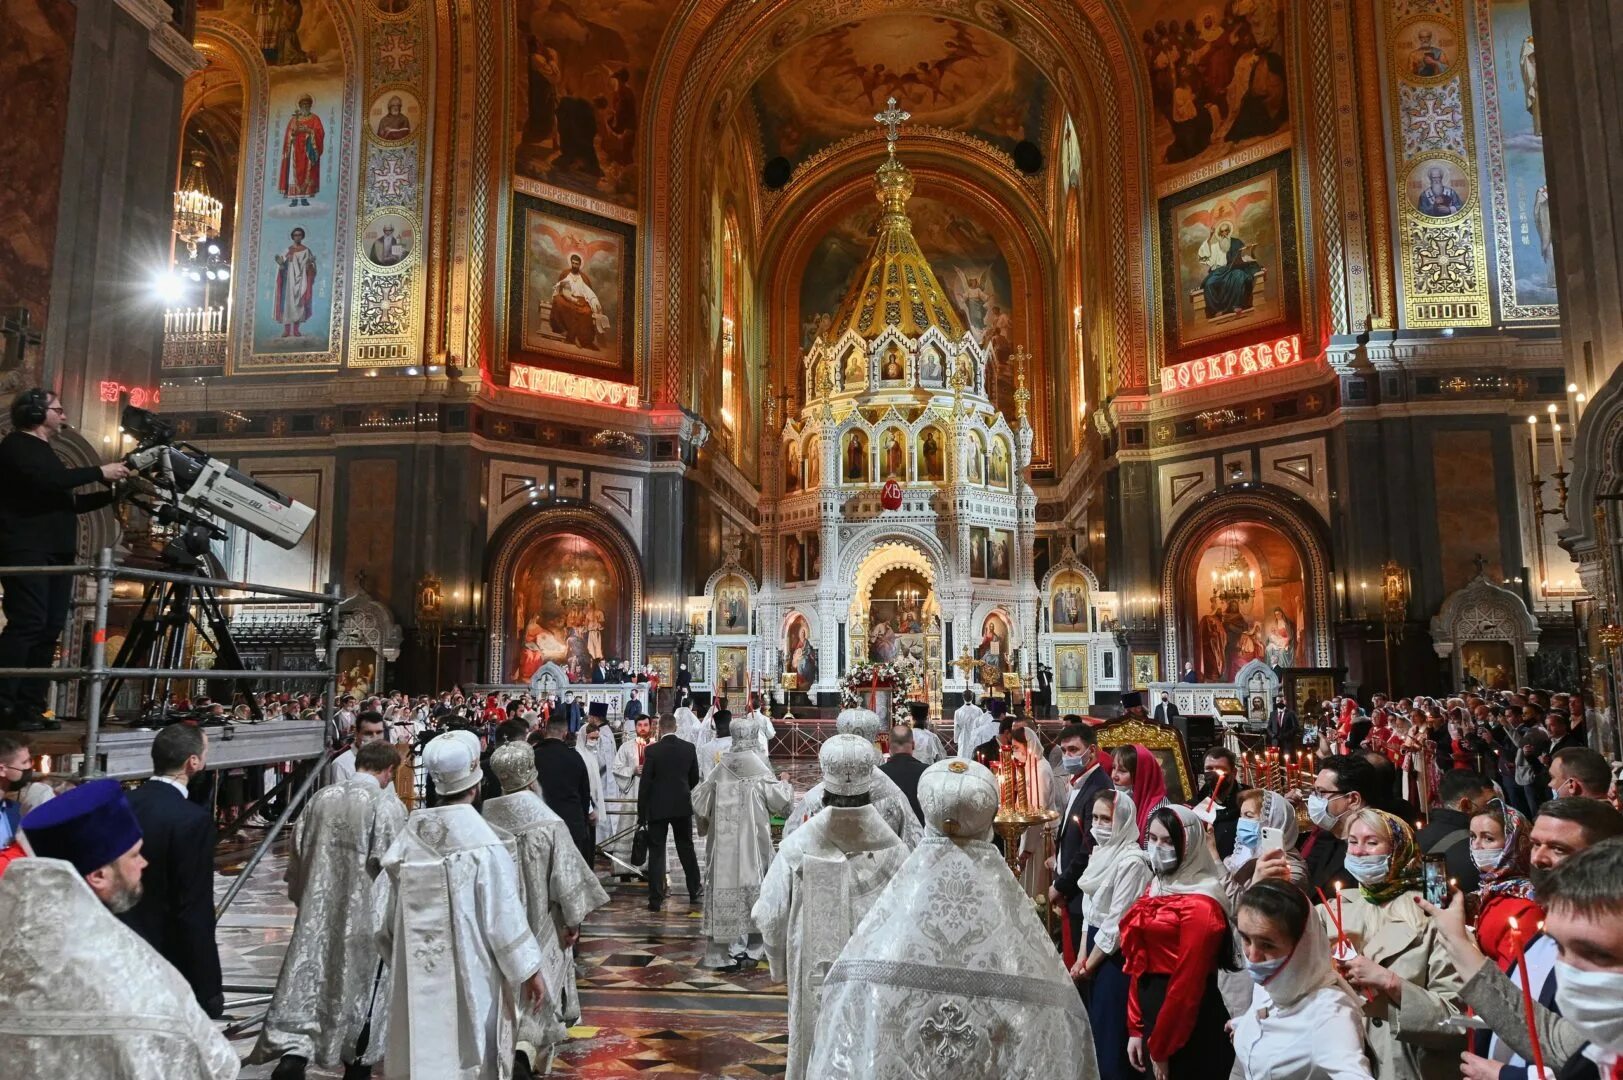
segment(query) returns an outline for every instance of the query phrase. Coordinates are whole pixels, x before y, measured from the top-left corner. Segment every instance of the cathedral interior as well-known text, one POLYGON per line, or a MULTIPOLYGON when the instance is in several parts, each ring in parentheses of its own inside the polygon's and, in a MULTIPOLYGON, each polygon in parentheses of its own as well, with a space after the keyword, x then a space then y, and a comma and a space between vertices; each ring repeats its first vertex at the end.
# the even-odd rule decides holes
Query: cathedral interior
MULTIPOLYGON (((293 551, 233 535, 211 553, 220 571, 247 581, 365 595, 380 628, 346 666, 352 686, 512 685, 588 679, 600 659, 672 680, 684 663, 698 694, 767 692, 806 711, 834 706, 857 671, 904 662, 936 711, 967 689, 1043 686, 1068 710, 1102 706, 1187 672, 1230 685, 1253 659, 1297 675, 1298 693, 1452 685, 1464 673, 1513 686, 1588 666, 1592 632, 1612 619, 1605 555, 1614 480, 1608 302, 1585 204, 1603 197, 1577 134, 1546 153, 1544 128, 1573 129, 1572 83, 1540 81, 1529 4, 1488 0, 822 3, 335 0, 121 0, 96 13, 64 0, 12 0, 4 62, 28 114, 6 128, 9 220, 0 286, 7 313, 5 387, 58 387, 76 420, 62 452, 87 459, 119 448, 122 403, 154 408, 186 439, 316 513, 293 551)), ((249 662, 274 667, 315 662, 279 611, 235 617, 249 662)), ((129 521, 87 525, 91 548, 129 521)))
MULTIPOLYGON (((761 695, 778 713, 828 717, 863 686, 910 698, 949 718, 964 694, 1039 695, 1057 712, 1113 716, 1137 694, 1173 687, 1188 710, 1252 717, 1281 686, 1295 698, 1582 684, 1604 707, 1612 755, 1623 457, 1623 272, 1617 216, 1622 91, 1609 64, 1623 37, 1600 0, 8 0, 0 27, 0 338, 0 393, 51 387, 72 422, 54 445, 74 465, 111 460, 132 447, 120 410, 151 409, 183 439, 315 515, 292 549, 231 529, 207 553, 221 577, 351 598, 338 656, 323 655, 298 604, 233 608, 230 626, 247 667, 296 672, 335 662, 342 691, 600 687, 649 677, 708 701, 761 695)), ((608 962, 669 998, 721 992, 682 981, 651 930, 630 918, 608 962)), ((136 542, 152 524, 127 506, 81 518, 81 555, 136 542)), ((741 1075, 773 1074, 770 1030, 729 1051, 741 1075)), ((702 1007, 684 1020, 693 1038, 740 1038, 702 1007)), ((63 655, 86 650, 87 624, 74 620, 63 655)), ((242 949, 263 947, 247 914, 242 949)))

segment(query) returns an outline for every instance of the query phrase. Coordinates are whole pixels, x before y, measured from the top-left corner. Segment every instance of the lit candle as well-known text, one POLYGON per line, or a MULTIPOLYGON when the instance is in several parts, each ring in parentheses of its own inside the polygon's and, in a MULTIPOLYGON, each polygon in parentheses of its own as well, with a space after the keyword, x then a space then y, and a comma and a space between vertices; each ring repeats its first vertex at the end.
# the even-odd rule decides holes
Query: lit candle
POLYGON ((1510 916, 1508 922, 1514 954, 1514 962, 1518 968, 1523 998, 1524 1013, 1529 1028, 1529 1039, 1533 1055, 1536 1076, 1543 1080, 1545 1073, 1541 1045, 1539 1041, 1534 1010, 1534 1001, 1530 986, 1530 982, 1524 955, 1524 947, 1515 916, 1510 916))
POLYGON ((1587 400, 1587 394, 1580 392, 1575 395, 1573 413, 1574 425, 1581 419, 1587 400))
POLYGON ((1536 416, 1528 415, 1527 420, 1529 428, 1531 455, 1531 474, 1535 481, 1539 479, 1537 420, 1536 416))
POLYGON ((1558 410, 1556 404, 1552 403, 1547 407, 1554 445, 1554 471, 1558 473, 1564 469, 1560 435, 1560 426, 1558 420, 1558 410))
POLYGON ((1573 415, 1575 422, 1577 417, 1577 408, 1576 408, 1578 388, 1576 382, 1568 382, 1566 390, 1569 406, 1569 412, 1573 415))

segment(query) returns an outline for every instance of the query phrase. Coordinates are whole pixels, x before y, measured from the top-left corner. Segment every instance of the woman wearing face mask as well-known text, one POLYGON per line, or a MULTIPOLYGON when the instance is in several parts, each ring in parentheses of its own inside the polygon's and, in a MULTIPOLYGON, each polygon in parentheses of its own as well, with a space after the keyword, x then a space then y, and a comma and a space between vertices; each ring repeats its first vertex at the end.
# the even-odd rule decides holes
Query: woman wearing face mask
POLYGON ((1100 1080, 1136 1080, 1144 1075, 1127 1060, 1129 984, 1119 947, 1121 918, 1147 889, 1153 876, 1147 856, 1140 846, 1136 810, 1131 797, 1116 790, 1099 792, 1092 804, 1090 826, 1095 845, 1078 883, 1084 897, 1086 945, 1070 973, 1079 980, 1088 980, 1087 1006, 1098 1059, 1100 1080))
MULTIPOLYGON (((1028 723, 1011 731, 1013 755, 1017 768, 1023 771, 1029 800, 1032 806, 1042 809, 1052 808, 1055 788, 1053 770, 1041 751, 1041 740, 1034 726, 1028 723)), ((1019 847, 1022 885, 1028 895, 1035 899, 1046 895, 1050 882, 1050 872, 1047 865, 1048 836, 1057 831, 1058 817, 1052 821, 1031 826, 1021 836, 1019 847)))
POLYGON ((1360 887, 1320 906, 1318 913, 1327 935, 1336 940, 1338 911, 1345 942, 1336 944, 1336 969, 1364 997, 1363 1012, 1369 1022, 1368 1039, 1377 1074, 1385 1080, 1453 1080, 1459 1076, 1459 1056, 1465 1047, 1465 1038, 1445 1026, 1447 1019, 1459 1013, 1460 978, 1434 924, 1419 906, 1422 869, 1419 851, 1408 823, 1386 812, 1365 807, 1352 816, 1348 826, 1345 865, 1360 887))
POLYGON ((1115 789, 1131 796, 1136 809, 1138 830, 1141 835, 1147 830, 1150 817, 1159 808, 1168 802, 1164 774, 1159 762, 1149 749, 1139 744, 1117 747, 1112 753, 1112 766, 1111 779, 1115 789))
POLYGON ((1517 810, 1506 809, 1496 799, 1492 805, 1473 816, 1470 823, 1470 855, 1479 873, 1481 885, 1474 897, 1477 936, 1480 948, 1502 971, 1509 971, 1516 954, 1508 932, 1511 918, 1522 928, 1534 928, 1543 921, 1543 909, 1534 901, 1534 890, 1530 880, 1531 826, 1517 810))
POLYGON ((1295 850, 1299 829, 1295 808, 1286 798, 1273 791, 1251 789, 1242 793, 1240 799, 1240 817, 1236 824, 1236 835, 1233 853, 1223 861, 1226 877, 1226 887, 1231 900, 1237 900, 1251 882, 1258 867, 1263 828, 1278 829, 1281 833, 1281 845, 1276 854, 1270 853, 1269 861, 1283 864, 1286 879, 1299 888, 1308 888, 1307 867, 1295 850))
POLYGON ((1128 1011, 1128 1060, 1134 1067, 1153 1071, 1156 1080, 1177 1080, 1226 1076, 1233 1063, 1233 1049, 1224 1032, 1228 1017, 1218 986, 1218 968, 1235 969, 1227 899, 1221 880, 1221 868, 1210 851, 1204 824, 1188 807, 1166 805, 1153 814, 1146 833, 1146 852, 1155 875, 1148 893, 1131 906, 1120 922, 1124 970, 1132 977, 1128 1011))
POLYGON ((1271 879, 1249 888, 1240 899, 1235 918, 1246 972, 1255 983, 1251 1003, 1230 1022, 1234 1048, 1245 1080, 1373 1080, 1370 1065, 1364 1053, 1365 1023, 1359 998, 1336 973, 1331 960, 1329 940, 1322 923, 1312 915, 1311 904, 1298 887, 1271 879))

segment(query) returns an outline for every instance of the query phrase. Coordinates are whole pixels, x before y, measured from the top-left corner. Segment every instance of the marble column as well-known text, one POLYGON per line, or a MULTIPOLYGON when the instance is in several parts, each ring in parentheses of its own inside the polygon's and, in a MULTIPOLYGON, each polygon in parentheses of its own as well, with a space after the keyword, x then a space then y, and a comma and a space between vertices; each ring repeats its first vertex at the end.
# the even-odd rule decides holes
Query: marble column
POLYGON ((45 381, 59 387, 69 415, 94 446, 116 427, 116 404, 100 400, 103 381, 150 389, 157 387, 162 347, 162 307, 150 285, 156 275, 168 269, 172 246, 173 192, 176 180, 183 86, 187 77, 204 66, 201 56, 171 23, 172 9, 164 0, 99 0, 78 5, 45 350, 45 381))

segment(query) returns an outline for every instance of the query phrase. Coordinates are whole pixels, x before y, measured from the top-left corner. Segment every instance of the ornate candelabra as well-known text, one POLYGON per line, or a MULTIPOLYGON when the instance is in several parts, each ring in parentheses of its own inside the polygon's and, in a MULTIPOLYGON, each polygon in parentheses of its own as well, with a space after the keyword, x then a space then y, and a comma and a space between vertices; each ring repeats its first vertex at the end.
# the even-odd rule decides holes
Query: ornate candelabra
POLYGON ((1034 786, 1025 764, 1016 761, 1010 748, 1004 745, 994 769, 998 777, 1000 794, 1000 805, 994 820, 994 829, 1003 840, 1006 863, 1017 878, 1020 872, 1018 847, 1021 835, 1032 826, 1055 820, 1060 815, 1050 807, 1041 807, 1034 804, 1032 799, 1034 786))

